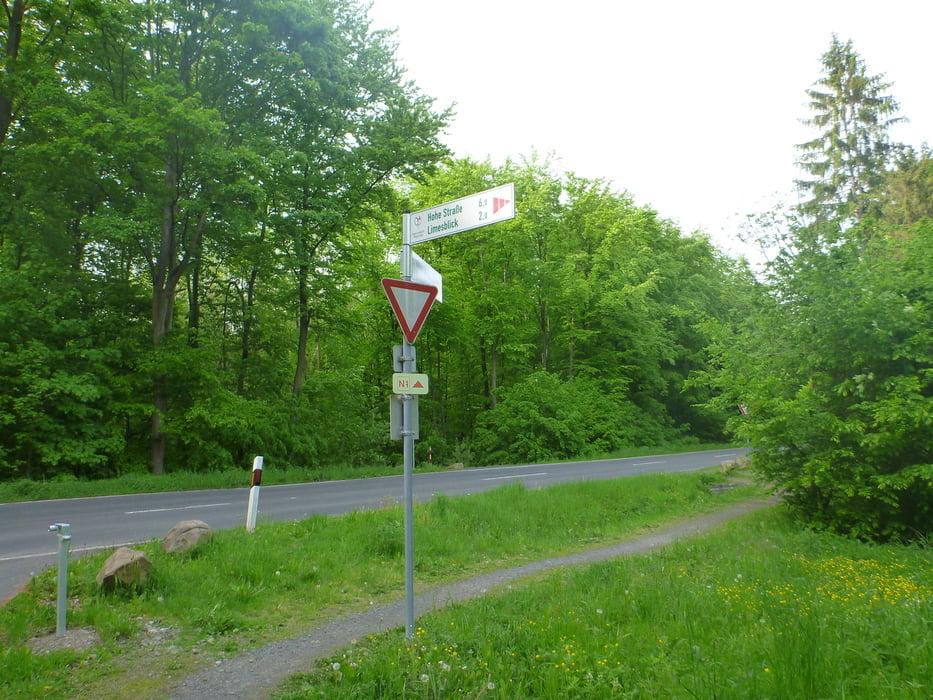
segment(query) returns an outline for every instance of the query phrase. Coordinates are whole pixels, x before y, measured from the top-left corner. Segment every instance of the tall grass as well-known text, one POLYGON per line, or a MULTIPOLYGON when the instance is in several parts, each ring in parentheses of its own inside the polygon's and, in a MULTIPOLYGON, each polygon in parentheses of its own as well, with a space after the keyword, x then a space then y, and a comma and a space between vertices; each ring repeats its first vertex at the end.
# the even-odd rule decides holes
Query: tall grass
MULTIPOLYGON (((217 532, 209 544, 183 557, 165 554, 157 540, 141 546, 155 566, 152 581, 140 590, 104 594, 93 580, 107 553, 77 559, 70 564, 68 628, 94 627, 103 641, 90 651, 34 654, 26 648, 30 637, 51 633, 55 627, 55 570, 40 574, 27 591, 0 609, 0 696, 7 698, 49 698, 157 696, 172 677, 190 670, 199 662, 303 631, 338 612, 402 597, 404 589, 403 510, 395 506, 336 517, 316 516, 290 524, 261 522, 252 536, 240 529, 217 532), (151 629, 167 630, 164 639, 153 639, 151 629)), ((441 497, 415 508, 417 577, 419 586, 622 538, 650 526, 715 508, 758 493, 751 485, 725 493, 712 493, 709 486, 725 477, 712 473, 687 473, 568 484, 532 491, 517 485, 469 497, 441 497)))
POLYGON ((401 630, 368 639, 320 663, 313 673, 294 677, 277 696, 281 700, 312 698, 593 698, 757 698, 931 699, 933 693, 933 553, 929 548, 870 545, 800 530, 778 509, 748 516, 705 538, 681 542, 656 553, 555 573, 525 588, 456 605, 421 618, 414 640, 405 640, 401 630))

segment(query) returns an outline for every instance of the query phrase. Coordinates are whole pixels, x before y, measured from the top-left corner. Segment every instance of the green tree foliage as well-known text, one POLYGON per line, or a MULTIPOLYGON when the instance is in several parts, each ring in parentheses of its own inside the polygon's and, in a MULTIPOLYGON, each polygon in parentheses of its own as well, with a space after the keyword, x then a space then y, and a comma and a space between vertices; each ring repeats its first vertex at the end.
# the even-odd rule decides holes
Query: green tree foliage
POLYGON ((819 219, 837 220, 860 219, 867 214, 877 212, 879 189, 895 151, 888 137, 889 127, 902 119, 896 116, 899 106, 896 100, 885 93, 892 86, 881 77, 868 75, 866 65, 849 40, 844 43, 834 36, 830 48, 822 57, 823 75, 814 88, 807 91, 813 116, 804 122, 820 130, 819 136, 799 146, 801 152, 800 167, 813 178, 798 181, 798 186, 812 198, 800 206, 804 212, 819 219))
POLYGON ((734 415, 732 426, 753 445, 755 466, 810 523, 859 537, 887 539, 928 535, 933 514, 933 463, 928 446, 933 430, 933 307, 929 304, 933 288, 928 159, 886 142, 881 117, 889 113, 895 102, 878 94, 883 85, 864 76, 864 66, 850 45, 834 41, 823 65, 839 91, 814 102, 817 127, 832 124, 831 137, 804 144, 814 163, 827 163, 826 177, 813 200, 801 206, 802 217, 789 220, 782 250, 770 265, 751 313, 719 338, 716 360, 721 395, 713 402, 725 409, 729 403, 746 405, 749 417, 734 415), (897 149, 903 154, 899 167, 885 170, 886 156, 897 149), (814 211, 813 204, 841 204, 833 210, 814 211))
POLYGON ((371 31, 361 5, 353 0, 73 0, 2 0, 0 91, 0 477, 102 476, 131 471, 207 470, 264 455, 268 464, 373 463, 397 458, 397 446, 388 440, 386 398, 397 327, 378 283, 399 240, 400 214, 512 181, 517 187, 516 219, 425 244, 417 250, 444 275, 445 296, 419 338, 419 369, 431 375, 432 392, 421 399, 421 447, 450 462, 470 450, 481 461, 559 458, 676 437, 719 438, 723 413, 704 407, 708 390, 687 379, 707 366, 706 346, 715 323, 734 314, 733 290, 748 280, 702 236, 684 236, 667 220, 601 181, 553 173, 550 163, 536 160, 499 166, 462 160, 437 167, 447 152, 438 139, 448 116, 403 78, 388 34, 371 31))
POLYGON ((882 220, 898 226, 908 226, 924 218, 933 218, 933 155, 926 146, 919 153, 909 148, 901 148, 895 168, 888 172, 884 185, 882 220))
MULTIPOLYGON (((11 380, 4 404, 4 423, 34 426, 41 412, 50 434, 79 435, 96 431, 123 437, 124 447, 108 439, 60 449, 42 459, 52 472, 100 473, 147 464, 161 474, 174 447, 173 467, 210 468, 261 451, 281 460, 309 462, 337 449, 338 437, 308 440, 289 435, 296 420, 321 416, 319 396, 305 390, 309 372, 349 372, 347 387, 361 388, 367 355, 328 347, 332 337, 367 323, 369 308, 356 293, 380 276, 363 258, 382 259, 376 217, 395 206, 394 177, 420 175, 446 152, 436 138, 446 119, 397 69, 389 35, 370 31, 363 8, 348 0, 225 1, 63 2, 5 1, 0 72, 0 272, 11 280, 0 293, 26 312, 2 362, 11 380), (59 395, 75 397, 86 409, 47 410, 59 395), (102 352, 93 369, 76 360, 79 345, 102 352), (39 374, 26 371, 39 355, 50 365, 39 374), (42 299, 77 299, 74 303, 55 302, 47 311, 42 299), (148 457, 138 446, 148 433, 148 457)), ((34 472, 30 456, 49 451, 36 427, 3 433, 3 449, 18 456, 1 473, 34 472)), ((371 410, 358 407, 359 393, 347 392, 339 409, 372 422, 371 410)), ((332 432, 309 424, 307 431, 322 436, 332 432)))
POLYGON ((907 240, 874 231, 868 251, 853 239, 831 249, 797 256, 794 268, 775 284, 771 297, 721 349, 721 362, 726 368, 725 397, 748 406, 749 418, 734 418, 735 428, 756 447, 754 463, 763 476, 783 490, 786 500, 814 523, 861 537, 900 538, 927 533, 933 510, 933 463, 928 445, 933 425, 933 336, 931 249, 933 230, 928 219, 916 224, 907 240))
POLYGON ((422 402, 422 418, 431 417, 423 440, 433 441, 434 453, 444 459, 447 446, 469 444, 482 461, 508 461, 562 457, 691 435, 708 439, 721 437, 722 414, 699 406, 709 397, 703 389, 686 381, 694 371, 706 368, 709 323, 728 314, 732 302, 721 291, 735 270, 702 236, 686 237, 648 208, 636 206, 630 196, 614 193, 602 182, 551 174, 547 163, 507 164, 501 168, 458 160, 411 194, 422 207, 514 180, 519 213, 512 221, 419 245, 417 250, 444 276, 445 302, 435 309, 418 343, 433 349, 419 356, 419 367, 432 375, 432 395, 422 402))
POLYGON ((140 389, 129 376, 118 382, 109 381, 125 361, 124 351, 132 354, 133 339, 108 316, 108 310, 94 308, 94 291, 80 275, 65 273, 64 286, 37 285, 35 280, 17 272, 0 271, 0 286, 3 290, 0 305, 0 422, 3 438, 0 442, 0 458, 6 474, 30 478, 43 478, 61 473, 83 476, 112 475, 114 461, 125 452, 133 431, 126 429, 134 414, 133 389, 140 389))

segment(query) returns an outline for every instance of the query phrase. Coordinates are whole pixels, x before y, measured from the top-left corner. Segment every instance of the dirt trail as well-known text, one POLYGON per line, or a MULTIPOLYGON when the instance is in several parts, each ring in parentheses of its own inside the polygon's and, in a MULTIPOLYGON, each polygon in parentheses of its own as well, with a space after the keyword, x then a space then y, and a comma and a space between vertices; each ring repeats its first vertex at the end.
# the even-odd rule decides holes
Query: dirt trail
MULTIPOLYGON (((306 634, 253 649, 238 656, 223 660, 183 679, 172 689, 171 700, 215 700, 219 698, 236 698, 240 700, 256 700, 268 698, 283 681, 293 674, 310 670, 315 660, 328 656, 362 638, 405 625, 405 600, 372 608, 361 613, 344 616, 311 630, 306 634)), ((586 564, 642 553, 665 546, 676 540, 701 534, 724 522, 774 503, 776 499, 738 504, 726 509, 692 519, 636 539, 609 546, 565 556, 546 559, 488 573, 436 587, 417 595, 414 600, 416 617, 454 602, 470 599, 521 578, 560 567, 586 564)))

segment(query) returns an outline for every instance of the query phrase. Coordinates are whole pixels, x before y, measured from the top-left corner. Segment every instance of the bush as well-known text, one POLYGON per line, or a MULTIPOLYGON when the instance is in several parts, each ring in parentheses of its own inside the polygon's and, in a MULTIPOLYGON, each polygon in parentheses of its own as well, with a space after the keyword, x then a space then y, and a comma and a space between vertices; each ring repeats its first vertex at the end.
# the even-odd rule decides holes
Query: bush
POLYGON ((894 540, 928 536, 933 520, 933 240, 933 220, 919 223, 909 235, 886 236, 874 231, 868 244, 858 239, 803 253, 778 277, 771 306, 747 324, 742 333, 723 352, 725 389, 731 401, 749 404, 749 420, 735 420, 738 433, 750 439, 756 450, 753 465, 813 525, 863 539, 894 540))
POLYGON ((534 462, 589 457, 640 444, 660 444, 671 437, 670 431, 645 414, 629 400, 604 390, 597 380, 585 377, 575 377, 565 380, 547 372, 539 371, 505 391, 497 405, 482 415, 476 433, 475 450, 485 464, 498 464, 521 461, 534 462))

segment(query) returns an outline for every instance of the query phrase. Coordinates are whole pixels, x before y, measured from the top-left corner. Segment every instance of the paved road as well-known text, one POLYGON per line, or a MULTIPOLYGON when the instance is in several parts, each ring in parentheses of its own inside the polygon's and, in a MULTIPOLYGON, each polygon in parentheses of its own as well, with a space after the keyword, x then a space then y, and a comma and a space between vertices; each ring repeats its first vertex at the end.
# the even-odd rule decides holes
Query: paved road
MULTIPOLYGON (((39 571, 55 563, 59 538, 48 531, 50 523, 70 522, 73 538, 70 545, 73 555, 161 538, 178 520, 200 519, 216 530, 244 526, 249 488, 195 491, 0 504, 0 601, 6 600, 39 571)), ((561 482, 611 479, 647 473, 696 471, 746 453, 745 449, 732 449, 646 457, 562 463, 479 468, 415 474, 412 482, 415 501, 425 502, 439 492, 453 496, 483 492, 511 482, 520 482, 531 488, 540 488, 561 482)), ((355 510, 377 508, 403 499, 403 480, 401 476, 261 487, 259 510, 260 522, 298 520, 313 514, 339 514, 355 510)))

